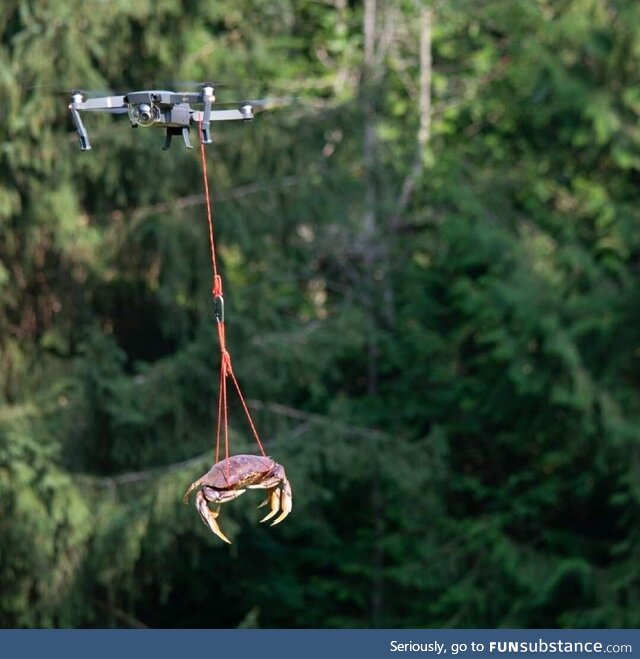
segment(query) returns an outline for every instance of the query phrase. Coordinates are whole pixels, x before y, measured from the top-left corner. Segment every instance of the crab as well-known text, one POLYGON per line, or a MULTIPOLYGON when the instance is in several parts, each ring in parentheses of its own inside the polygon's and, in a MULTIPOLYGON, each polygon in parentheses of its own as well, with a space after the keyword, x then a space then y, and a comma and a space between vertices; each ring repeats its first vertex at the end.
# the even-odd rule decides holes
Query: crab
POLYGON ((283 467, 270 457, 241 454, 232 456, 213 465, 209 471, 190 485, 183 497, 184 503, 188 503, 191 492, 198 489, 195 505, 204 523, 211 531, 225 542, 232 543, 223 533, 217 521, 220 504, 230 501, 245 493, 246 489, 267 489, 267 497, 257 508, 270 504, 270 511, 260 522, 266 522, 280 512, 279 516, 272 522, 272 526, 281 522, 292 511, 292 492, 283 467), (207 503, 219 503, 217 512, 211 511, 207 503))

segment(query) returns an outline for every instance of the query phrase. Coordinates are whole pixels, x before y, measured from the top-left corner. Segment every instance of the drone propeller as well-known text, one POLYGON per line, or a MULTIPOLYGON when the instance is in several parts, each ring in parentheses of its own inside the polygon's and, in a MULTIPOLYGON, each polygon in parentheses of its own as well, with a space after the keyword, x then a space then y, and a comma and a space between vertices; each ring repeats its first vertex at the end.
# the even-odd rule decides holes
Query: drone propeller
POLYGON ((287 97, 279 98, 269 97, 267 98, 248 100, 243 100, 239 102, 228 102, 216 103, 216 107, 236 107, 246 105, 250 105, 255 112, 265 111, 282 107, 285 107, 294 103, 298 99, 294 97, 287 97))
POLYGON ((64 96, 68 97, 76 93, 81 94, 84 98, 102 96, 118 95, 120 93, 110 89, 88 89, 82 88, 72 85, 67 85, 56 83, 43 83, 40 84, 22 87, 27 92, 40 92, 55 96, 64 96))
POLYGON ((275 109, 288 106, 294 103, 298 100, 296 97, 271 97, 260 99, 246 101, 253 106, 255 111, 261 111, 275 109))
POLYGON ((168 82, 169 87, 178 89, 179 88, 187 88, 195 90, 198 90, 206 86, 210 86, 214 88, 223 88, 228 87, 228 84, 209 80, 209 81, 176 80, 175 80, 173 80, 168 82))

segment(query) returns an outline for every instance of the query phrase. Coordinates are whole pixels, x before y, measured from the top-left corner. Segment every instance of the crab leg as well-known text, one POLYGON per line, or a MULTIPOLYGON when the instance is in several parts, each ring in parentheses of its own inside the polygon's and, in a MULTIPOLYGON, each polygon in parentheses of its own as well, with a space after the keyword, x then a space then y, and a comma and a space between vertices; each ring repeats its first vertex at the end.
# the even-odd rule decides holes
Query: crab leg
POLYGON ((214 512, 209 509, 207 502, 201 490, 196 496, 196 506, 204 523, 209 527, 211 531, 226 543, 231 544, 231 541, 225 536, 216 520, 219 515, 219 512, 214 512))
POLYGON ((271 510, 264 518, 260 520, 261 523, 265 522, 270 519, 278 513, 280 509, 280 490, 277 488, 272 488, 268 493, 268 500, 271 506, 271 510))
POLYGON ((282 512, 271 524, 271 526, 278 524, 285 519, 292 509, 292 494, 290 484, 285 478, 282 482, 282 489, 280 499, 282 512))
POLYGON ((271 503, 271 510, 260 522, 264 522, 272 518, 279 512, 281 513, 271 524, 271 526, 278 524, 285 519, 292 509, 292 496, 290 484, 287 479, 283 479, 276 487, 269 491, 268 501, 271 503))
POLYGON ((278 483, 278 480, 272 480, 262 483, 258 485, 248 486, 249 489, 267 489, 267 495, 264 501, 261 502, 256 508, 260 508, 269 504, 275 487, 278 483))
POLYGON ((267 498, 256 507, 260 508, 268 504, 272 501, 276 487, 280 486, 283 480, 284 471, 279 465, 275 476, 274 476, 257 484, 252 485, 248 485, 248 489, 267 489, 267 498))

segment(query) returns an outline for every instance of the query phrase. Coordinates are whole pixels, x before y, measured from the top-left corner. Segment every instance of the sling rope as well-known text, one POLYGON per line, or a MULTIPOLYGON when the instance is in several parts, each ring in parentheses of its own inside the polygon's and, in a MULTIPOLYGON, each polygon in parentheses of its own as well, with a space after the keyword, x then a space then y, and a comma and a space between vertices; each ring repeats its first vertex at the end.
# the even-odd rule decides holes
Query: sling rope
POLYGON ((215 462, 219 462, 221 437, 224 437, 225 458, 229 459, 228 409, 227 380, 231 378, 247 419, 253 435, 263 456, 266 454, 250 412, 232 367, 231 358, 226 346, 226 342, 224 318, 224 303, 222 279, 218 272, 214 234, 214 227, 205 153, 205 147, 202 141, 202 133, 200 129, 200 151, 209 234, 210 252, 212 268, 212 292, 214 307, 214 314, 217 322, 218 338, 221 353, 216 436, 215 462))

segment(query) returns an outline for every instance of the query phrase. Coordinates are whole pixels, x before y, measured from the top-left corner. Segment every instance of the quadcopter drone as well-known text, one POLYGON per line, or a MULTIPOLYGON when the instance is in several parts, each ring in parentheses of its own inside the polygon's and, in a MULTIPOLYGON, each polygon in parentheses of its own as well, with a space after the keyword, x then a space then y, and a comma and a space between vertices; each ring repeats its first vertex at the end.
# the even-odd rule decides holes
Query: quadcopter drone
POLYGON ((88 136, 80 115, 80 111, 98 111, 120 114, 128 113, 131 127, 160 127, 166 129, 163 151, 169 149, 173 135, 181 135, 187 148, 193 148, 189 138, 190 127, 195 124, 199 125, 201 143, 206 144, 212 143, 210 128, 210 121, 240 120, 249 121, 253 119, 254 104, 261 102, 245 101, 238 103, 236 107, 231 109, 211 110, 215 99, 214 86, 210 83, 203 83, 199 92, 178 92, 162 90, 147 90, 130 92, 124 95, 117 95, 86 99, 80 91, 72 91, 69 107, 74 125, 79 137, 81 150, 88 151, 91 147, 88 136), (202 105, 202 110, 192 109, 192 105, 202 105))

